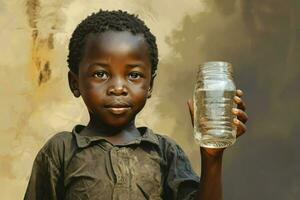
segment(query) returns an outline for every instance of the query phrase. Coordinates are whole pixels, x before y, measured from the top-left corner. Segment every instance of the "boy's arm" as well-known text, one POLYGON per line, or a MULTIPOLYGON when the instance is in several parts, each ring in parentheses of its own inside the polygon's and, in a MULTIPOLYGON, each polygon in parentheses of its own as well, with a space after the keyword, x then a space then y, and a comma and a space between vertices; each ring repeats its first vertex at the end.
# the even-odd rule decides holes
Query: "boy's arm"
MULTIPOLYGON (((222 185, 222 161, 223 153, 224 149, 213 149, 201 147, 200 149, 202 162, 201 163, 201 176, 200 183, 196 199, 201 200, 223 200, 222 185)), ((237 116, 237 119, 234 120, 234 123, 237 127, 237 137, 243 134, 246 130, 245 122, 246 123, 248 119, 247 113, 246 115, 245 111, 246 107, 244 102, 242 101, 241 97, 244 93, 240 90, 237 90, 234 100, 237 105, 237 109, 233 109, 233 114, 237 116)), ((193 102, 190 100, 188 103, 189 110, 191 115, 192 123, 193 125, 194 113, 193 102)))
POLYGON ((201 160, 202 158, 201 167, 201 176, 199 188, 198 193, 196 199, 203 200, 221 200, 222 198, 222 165, 223 149, 219 150, 218 155, 213 154, 212 156, 209 150, 201 147, 200 149, 201 151, 201 160))

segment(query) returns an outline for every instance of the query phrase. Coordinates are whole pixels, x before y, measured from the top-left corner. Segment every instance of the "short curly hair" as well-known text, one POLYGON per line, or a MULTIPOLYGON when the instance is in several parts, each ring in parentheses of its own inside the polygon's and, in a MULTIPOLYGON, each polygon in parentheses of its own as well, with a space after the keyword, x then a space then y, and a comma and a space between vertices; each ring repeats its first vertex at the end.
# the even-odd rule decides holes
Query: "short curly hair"
POLYGON ((93 13, 78 24, 71 37, 69 45, 69 53, 67 61, 69 69, 76 74, 78 74, 79 64, 82 58, 83 54, 84 45, 85 45, 86 36, 91 33, 102 33, 106 31, 128 31, 135 35, 138 34, 143 34, 144 38, 148 45, 148 49, 151 66, 151 72, 153 76, 156 73, 158 61, 158 52, 157 48, 156 39, 154 35, 150 31, 150 30, 141 19, 139 19, 137 15, 129 14, 128 12, 120 10, 116 11, 100 10, 97 13, 93 13))

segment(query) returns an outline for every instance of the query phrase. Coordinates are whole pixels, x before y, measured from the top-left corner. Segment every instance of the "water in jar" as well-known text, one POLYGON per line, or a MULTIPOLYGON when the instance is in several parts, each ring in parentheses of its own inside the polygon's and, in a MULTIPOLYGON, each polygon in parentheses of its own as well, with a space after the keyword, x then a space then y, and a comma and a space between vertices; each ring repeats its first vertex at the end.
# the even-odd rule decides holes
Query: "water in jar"
POLYGON ((233 123, 234 116, 232 112, 232 108, 235 107, 235 103, 233 99, 235 95, 235 90, 207 90, 201 88, 196 90, 194 94, 198 98, 194 98, 194 106, 195 110, 194 123, 194 134, 196 142, 200 144, 200 146, 211 148, 223 148, 227 147, 231 145, 235 142, 236 134, 236 127, 233 123))

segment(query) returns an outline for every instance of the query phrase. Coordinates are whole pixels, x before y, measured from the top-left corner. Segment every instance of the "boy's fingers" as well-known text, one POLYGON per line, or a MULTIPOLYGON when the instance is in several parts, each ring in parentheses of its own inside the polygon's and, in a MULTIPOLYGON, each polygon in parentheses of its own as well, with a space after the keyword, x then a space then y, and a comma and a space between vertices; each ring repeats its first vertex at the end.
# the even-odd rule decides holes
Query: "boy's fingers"
POLYGON ((247 113, 242 110, 234 108, 232 109, 233 115, 234 113, 237 117, 237 119, 238 119, 244 123, 246 123, 248 121, 248 117, 247 113))
POLYGON ((239 89, 236 90, 236 95, 240 97, 244 96, 243 95, 243 91, 239 89))
POLYGON ((192 123, 193 127, 194 125, 194 107, 193 100, 189 99, 187 102, 187 103, 189 110, 192 123))
POLYGON ((236 96, 235 95, 234 100, 237 105, 237 108, 242 110, 245 111, 246 109, 246 105, 245 104, 240 97, 236 96))
POLYGON ((237 133, 236 137, 238 137, 242 135, 242 134, 246 132, 247 129, 245 124, 237 119, 234 119, 233 121, 234 123, 237 127, 237 133))

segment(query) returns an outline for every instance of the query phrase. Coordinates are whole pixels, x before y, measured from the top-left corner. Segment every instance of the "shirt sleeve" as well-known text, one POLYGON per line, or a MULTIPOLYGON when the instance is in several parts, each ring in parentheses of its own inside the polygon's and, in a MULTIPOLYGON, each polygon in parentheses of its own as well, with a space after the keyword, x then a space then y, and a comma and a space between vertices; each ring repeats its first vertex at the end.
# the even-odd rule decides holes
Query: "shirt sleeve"
POLYGON ((198 175, 194 171, 191 166, 190 162, 186 155, 179 145, 178 146, 175 142, 171 142, 167 151, 167 176, 165 180, 165 186, 167 195, 167 199, 186 200, 190 200, 194 199, 198 190, 199 186, 200 179, 198 175))
POLYGON ((58 200, 63 199, 63 182, 60 173, 59 167, 54 161, 47 153, 47 151, 41 150, 38 154, 35 159, 32 170, 30 178, 24 198, 24 200, 58 200))

